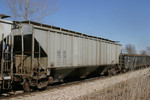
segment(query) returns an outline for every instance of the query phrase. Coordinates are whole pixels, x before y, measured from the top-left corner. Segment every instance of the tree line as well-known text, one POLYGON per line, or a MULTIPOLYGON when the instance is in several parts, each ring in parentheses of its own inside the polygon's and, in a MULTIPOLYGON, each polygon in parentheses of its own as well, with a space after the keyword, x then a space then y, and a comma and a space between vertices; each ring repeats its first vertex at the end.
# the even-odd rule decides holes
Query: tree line
MULTIPOLYGON (((132 55, 137 54, 137 52, 135 46, 136 45, 130 44, 126 44, 124 49, 123 52, 129 54, 134 54, 132 55)), ((144 50, 142 50, 138 53, 141 55, 149 55, 150 57, 150 46, 149 46, 144 50)))

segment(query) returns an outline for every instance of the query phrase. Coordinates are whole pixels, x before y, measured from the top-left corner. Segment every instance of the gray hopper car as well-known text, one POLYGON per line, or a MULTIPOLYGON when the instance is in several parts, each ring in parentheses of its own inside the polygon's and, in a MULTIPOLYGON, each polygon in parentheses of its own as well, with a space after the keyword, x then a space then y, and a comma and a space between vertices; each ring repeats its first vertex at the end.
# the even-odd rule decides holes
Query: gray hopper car
POLYGON ((150 56, 144 55, 133 55, 125 54, 121 54, 120 57, 120 66, 121 66, 127 69, 132 70, 137 69, 141 67, 143 67, 147 65, 150 65, 150 56))
POLYGON ((7 21, 3 19, 0 19, 0 27, 1 25, 0 32, 5 35, 0 38, 1 44, 1 57, 0 72, 1 72, 0 81, 1 89, 8 88, 10 83, 19 83, 23 85, 25 91, 30 91, 30 87, 35 87, 36 85, 39 89, 47 86, 47 84, 51 84, 55 82, 63 81, 63 79, 67 77, 84 78, 93 73, 97 73, 99 74, 119 64, 119 57, 121 50, 121 45, 111 40, 106 39, 98 37, 92 36, 69 30, 53 26, 43 24, 31 21, 13 22, 7 21), (7 86, 2 84, 6 84, 3 82, 7 82, 7 86))

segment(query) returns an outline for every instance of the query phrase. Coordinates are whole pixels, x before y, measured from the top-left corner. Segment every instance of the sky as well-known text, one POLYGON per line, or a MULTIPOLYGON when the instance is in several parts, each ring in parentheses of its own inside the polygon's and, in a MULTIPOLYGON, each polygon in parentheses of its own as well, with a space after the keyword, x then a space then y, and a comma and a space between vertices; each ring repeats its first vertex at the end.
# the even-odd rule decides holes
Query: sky
MULTIPOLYGON (((124 48, 126 44, 131 44, 135 45, 138 54, 141 50, 145 50, 147 46, 150 46, 150 0, 54 0, 57 5, 57 7, 56 11, 52 14, 47 16, 43 19, 43 23, 60 27, 75 31, 82 33, 105 38, 115 41, 120 41, 120 45, 121 43, 123 47, 124 48)), ((0 13, 4 14, 8 13, 8 9, 4 1, 6 0, 1 0, 0 3, 0 13)))

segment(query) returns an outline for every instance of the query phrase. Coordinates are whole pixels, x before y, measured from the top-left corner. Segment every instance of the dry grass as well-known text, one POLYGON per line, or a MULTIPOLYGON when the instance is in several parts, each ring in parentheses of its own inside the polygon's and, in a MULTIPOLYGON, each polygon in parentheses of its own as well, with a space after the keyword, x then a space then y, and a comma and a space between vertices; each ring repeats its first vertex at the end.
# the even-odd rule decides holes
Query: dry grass
POLYGON ((96 91, 92 93, 75 99, 78 100, 150 100, 150 73, 148 73, 144 75, 143 76, 132 79, 119 83, 114 86, 109 87, 105 89, 97 91, 95 90, 96 91))

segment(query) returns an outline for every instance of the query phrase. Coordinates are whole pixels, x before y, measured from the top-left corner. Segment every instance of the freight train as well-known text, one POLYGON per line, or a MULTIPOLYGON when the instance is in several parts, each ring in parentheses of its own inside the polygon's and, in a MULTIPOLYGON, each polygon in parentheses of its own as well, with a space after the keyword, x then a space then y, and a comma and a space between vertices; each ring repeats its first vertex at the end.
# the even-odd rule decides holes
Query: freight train
MULTIPOLYGON (((4 19, 5 18, 10 17, 5 15, 0 14, 0 90, 10 89, 20 83, 23 87, 24 91, 31 91, 33 87, 37 87, 39 89, 46 88, 48 84, 52 84, 56 82, 61 82, 65 80, 63 79, 70 78, 85 78, 91 75, 94 75, 114 74, 114 72, 119 72, 123 70, 121 69, 126 69, 124 64, 119 64, 120 60, 119 59, 121 52, 122 45, 114 41, 98 37, 92 36, 77 32, 65 29, 36 22, 30 21, 24 21, 20 22, 16 21, 12 22, 4 19)), ((143 62, 142 64, 150 65, 150 57, 148 55, 145 61, 149 61, 148 63, 143 62)))

